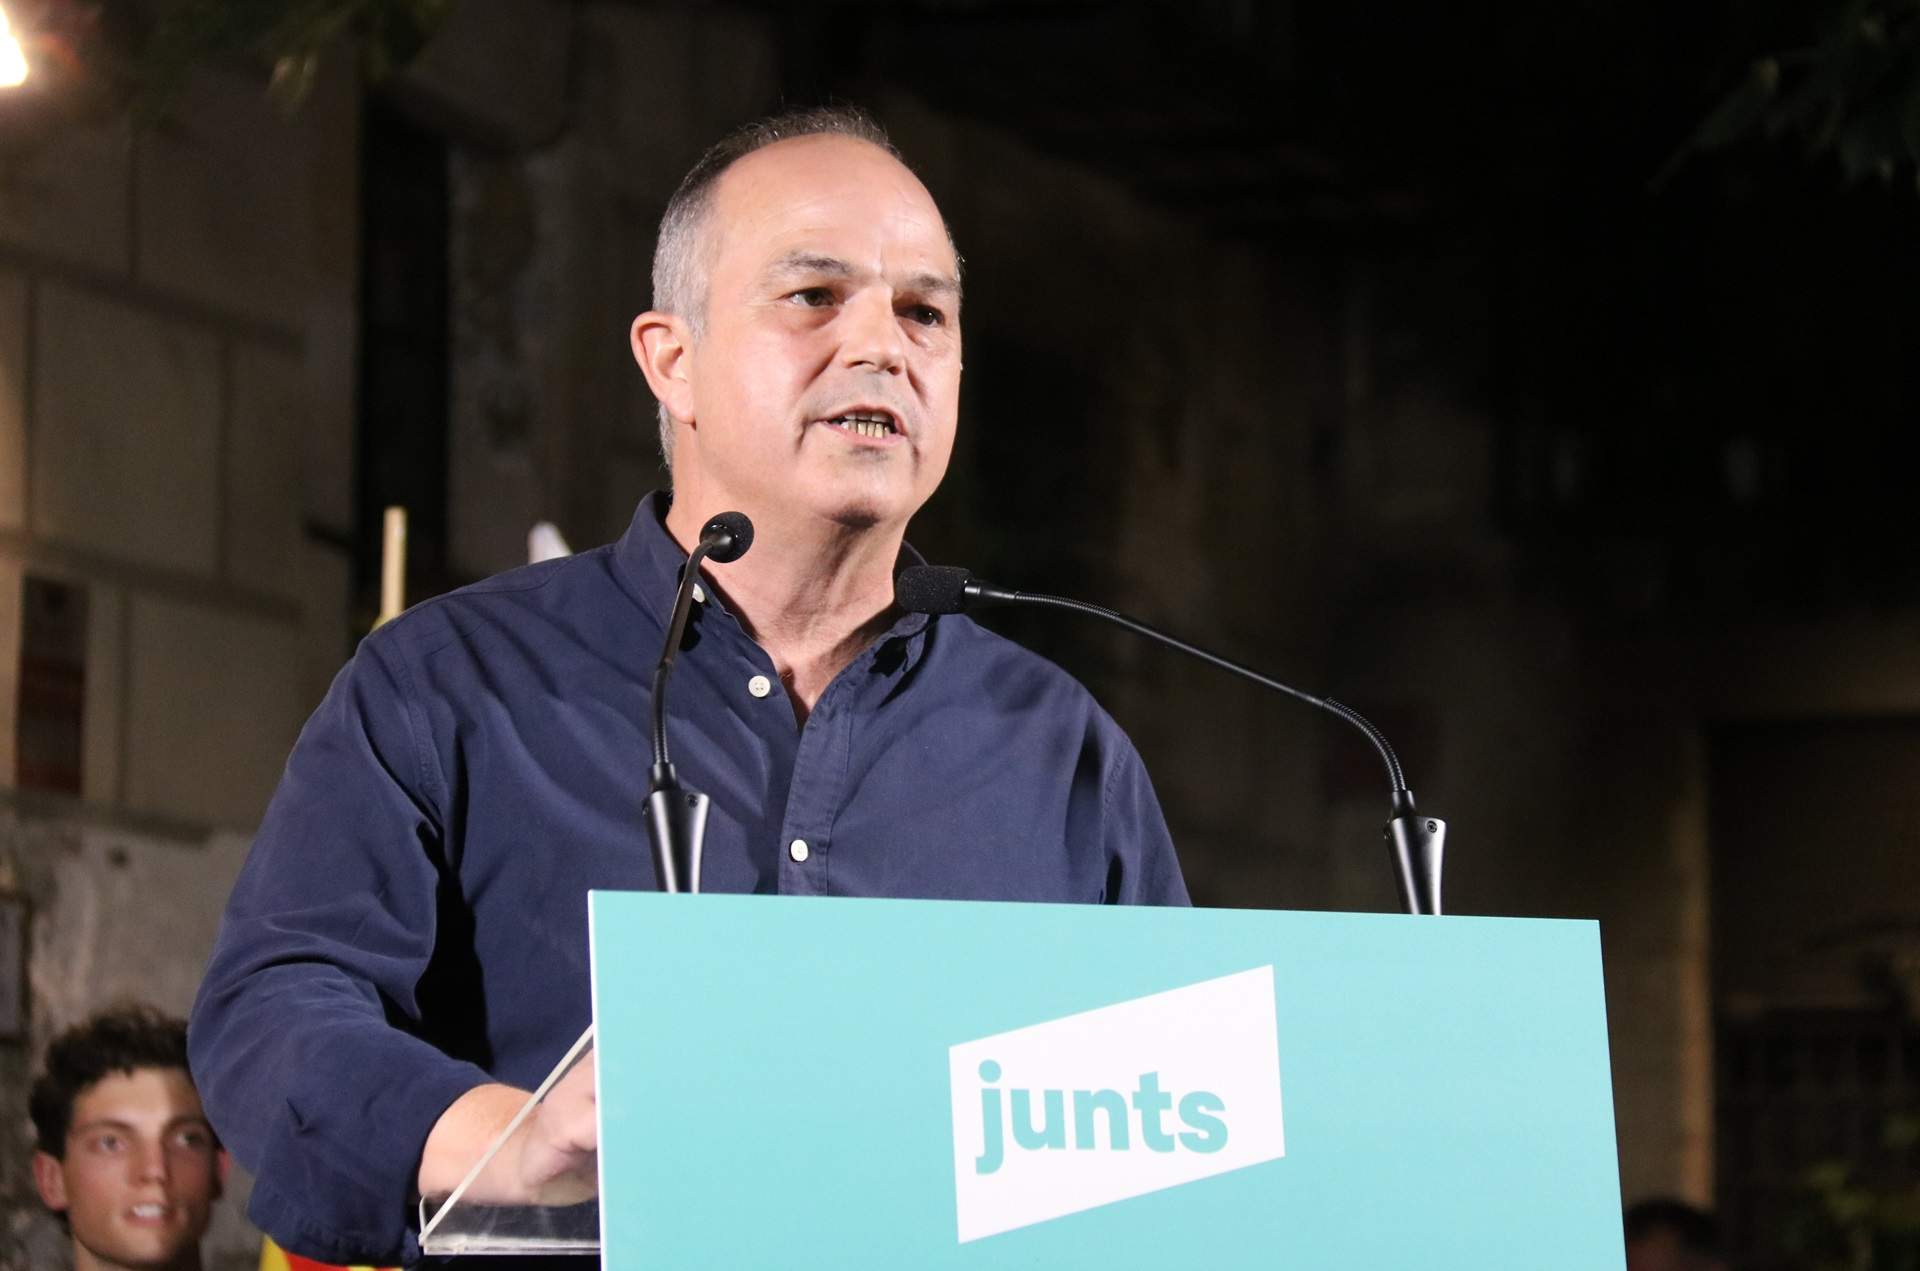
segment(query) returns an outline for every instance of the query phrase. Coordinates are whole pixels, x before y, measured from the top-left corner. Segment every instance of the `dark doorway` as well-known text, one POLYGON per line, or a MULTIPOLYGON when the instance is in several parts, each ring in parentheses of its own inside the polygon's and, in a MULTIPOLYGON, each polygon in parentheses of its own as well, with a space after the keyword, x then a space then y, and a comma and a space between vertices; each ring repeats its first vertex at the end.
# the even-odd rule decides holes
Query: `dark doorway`
POLYGON ((1836 1202, 1910 1191, 1920 1174, 1920 1146, 1903 1134, 1920 1102, 1920 816, 1920 718, 1745 724, 1715 731, 1711 754, 1714 975, 1716 1010, 1716 1169, 1720 1204, 1737 1265, 1764 1268, 1802 1265, 1847 1237, 1831 1216, 1836 1202))
POLYGON ((354 550, 354 597, 359 630, 365 630, 377 608, 383 508, 393 504, 408 511, 407 596, 417 598, 447 587, 447 459, 449 400, 448 321, 449 259, 448 156, 446 142, 377 97, 364 114, 362 141, 362 346, 354 550))

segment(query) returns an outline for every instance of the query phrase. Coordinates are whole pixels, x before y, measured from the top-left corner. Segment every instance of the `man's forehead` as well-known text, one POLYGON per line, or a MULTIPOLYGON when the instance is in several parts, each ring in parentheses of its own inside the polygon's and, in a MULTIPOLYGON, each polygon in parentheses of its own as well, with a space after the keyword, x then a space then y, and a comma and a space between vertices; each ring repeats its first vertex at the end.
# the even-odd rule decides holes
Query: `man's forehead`
POLYGON ((721 175, 715 185, 712 219, 716 248, 723 250, 730 244, 753 245, 751 267, 763 270, 780 262, 807 256, 845 259, 827 240, 837 233, 866 231, 882 226, 908 231, 901 238, 910 243, 915 229, 923 231, 922 249, 936 258, 925 263, 944 275, 957 273, 957 262, 943 218, 930 193, 908 167, 879 146, 864 140, 835 133, 785 139, 741 157, 721 175))
POLYGON ((201 1102, 186 1070, 174 1068, 143 1068, 111 1072, 80 1092, 75 1098, 73 1119, 75 1124, 139 1113, 161 1112, 169 1116, 202 1116, 201 1102))
POLYGON ((763 184, 805 184, 814 179, 833 181, 857 170, 878 178, 896 180, 918 191, 931 204, 932 200, 911 169, 884 148, 863 138, 837 133, 821 133, 788 138, 765 145, 738 158, 722 172, 716 183, 716 192, 724 197, 730 189, 737 192, 763 184))

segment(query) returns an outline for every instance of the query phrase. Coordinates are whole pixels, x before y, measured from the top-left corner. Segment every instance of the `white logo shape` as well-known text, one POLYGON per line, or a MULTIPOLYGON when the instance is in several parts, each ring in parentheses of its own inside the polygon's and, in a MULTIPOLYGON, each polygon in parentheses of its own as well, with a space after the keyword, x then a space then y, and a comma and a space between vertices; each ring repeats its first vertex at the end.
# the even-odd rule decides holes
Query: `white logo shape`
POLYGON ((1284 1149, 1272 965, 962 1043, 949 1048, 958 1238, 962 1243, 1283 1157, 1284 1149))

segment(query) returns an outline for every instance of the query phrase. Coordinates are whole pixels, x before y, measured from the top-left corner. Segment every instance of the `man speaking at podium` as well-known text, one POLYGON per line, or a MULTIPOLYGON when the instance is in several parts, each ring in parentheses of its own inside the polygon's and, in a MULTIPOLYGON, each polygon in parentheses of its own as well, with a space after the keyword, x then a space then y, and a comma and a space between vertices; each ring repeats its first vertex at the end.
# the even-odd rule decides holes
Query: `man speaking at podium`
MULTIPOLYGON (((734 509, 756 526, 750 552, 706 571, 673 683, 670 727, 679 772, 710 797, 704 891, 1161 904, 1188 901, 1166 828, 1139 757, 1116 725, 1066 673, 959 617, 906 616, 894 607, 893 573, 917 558, 902 540, 909 519, 939 485, 953 446, 962 358, 960 264, 939 209, 871 121, 852 111, 814 111, 757 124, 718 144, 689 174, 664 215, 654 271, 655 308, 633 322, 632 350, 660 405, 674 491, 645 499, 619 542, 566 559, 520 569, 419 605, 366 639, 300 737, 232 897, 192 1019, 192 1064, 216 1129, 257 1178, 250 1214, 289 1250, 339 1263, 412 1257, 414 1197, 448 1192, 590 1021, 585 891, 656 886, 643 820, 651 675, 682 566, 708 518, 734 509)), ((495 1162, 489 1187, 502 1200, 587 1171, 595 1145, 590 1090, 558 1090, 495 1162)))

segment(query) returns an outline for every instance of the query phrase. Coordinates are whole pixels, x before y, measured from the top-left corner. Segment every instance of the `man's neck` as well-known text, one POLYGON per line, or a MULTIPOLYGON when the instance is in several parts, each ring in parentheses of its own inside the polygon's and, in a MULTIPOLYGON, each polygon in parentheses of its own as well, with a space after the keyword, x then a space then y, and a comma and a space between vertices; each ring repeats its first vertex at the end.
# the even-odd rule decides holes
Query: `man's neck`
MULTIPOLYGON (((737 618, 772 660, 802 722, 832 680, 892 624, 893 574, 903 540, 904 526, 851 527, 816 519, 793 521, 757 516, 752 550, 736 562, 706 567, 737 618)), ((667 528, 683 550, 692 550, 704 523, 698 509, 676 502, 666 515, 667 528)))
MULTIPOLYGON (((98 1255, 75 1239, 72 1243, 74 1271, 141 1271, 122 1263, 98 1255)), ((163 1271, 201 1271, 202 1265, 200 1246, 196 1243, 182 1250, 176 1258, 167 1264, 163 1271)), ((155 1271, 151 1267, 144 1271, 155 1271)))

